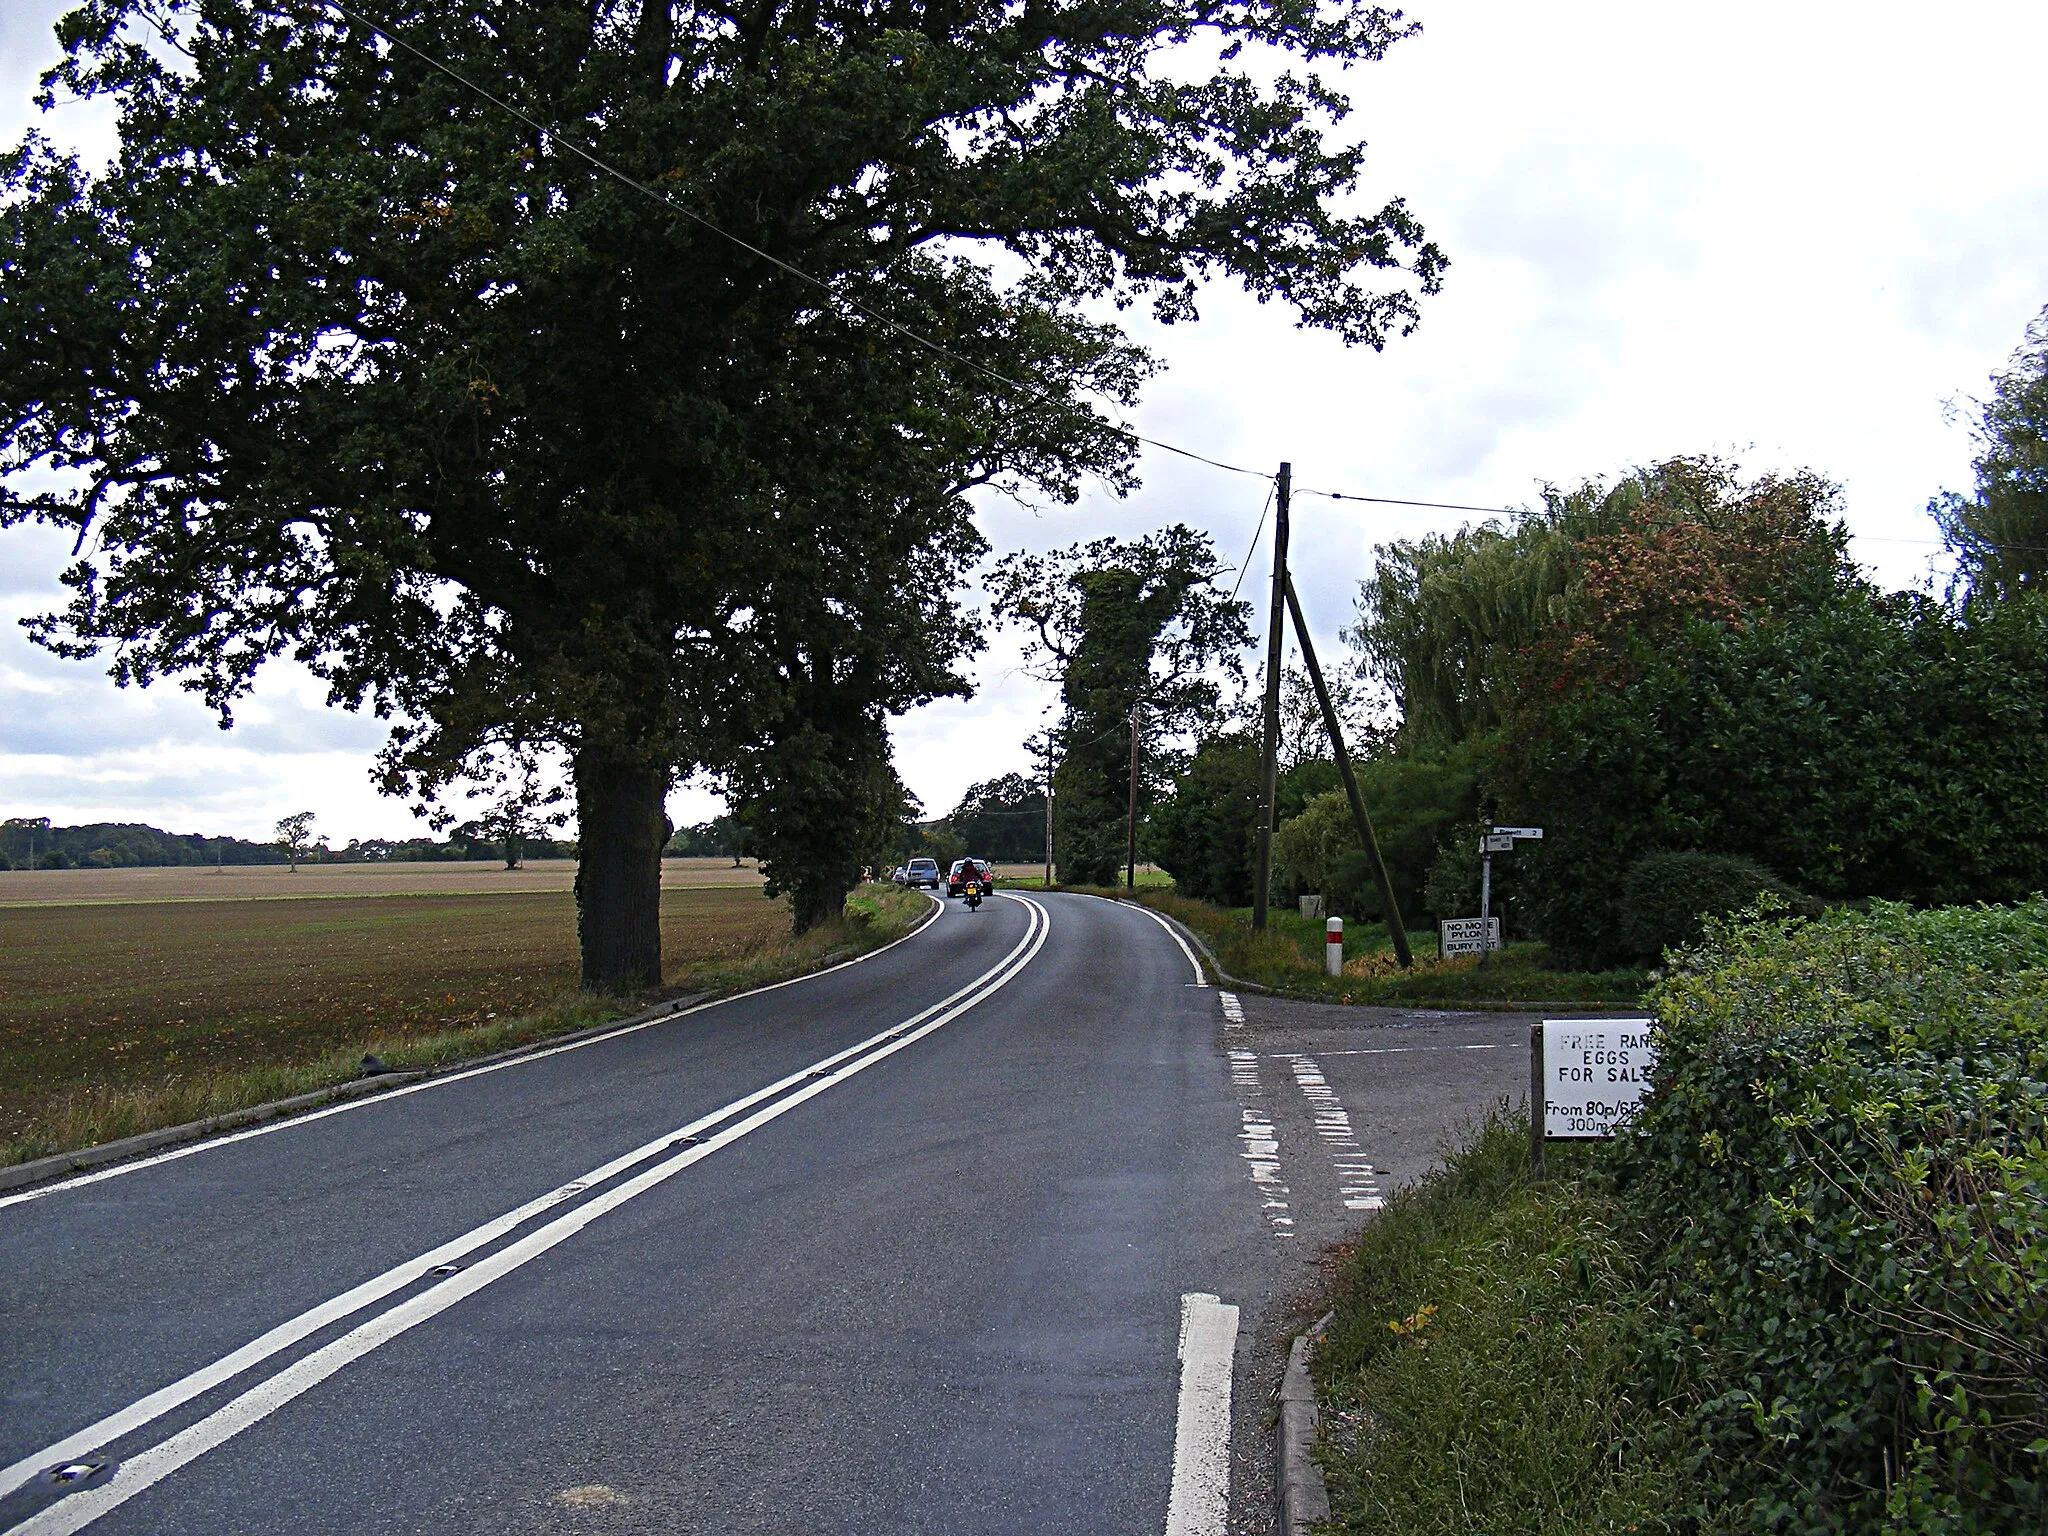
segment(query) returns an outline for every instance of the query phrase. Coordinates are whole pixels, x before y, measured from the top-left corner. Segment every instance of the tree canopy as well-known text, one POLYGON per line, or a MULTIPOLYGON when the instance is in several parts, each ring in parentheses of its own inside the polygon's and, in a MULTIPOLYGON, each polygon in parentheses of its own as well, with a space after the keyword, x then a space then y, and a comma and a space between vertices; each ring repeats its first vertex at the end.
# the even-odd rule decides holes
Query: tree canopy
POLYGON ((1995 598, 2048 587, 2048 306, 2031 323, 2005 370, 1993 376, 1991 399, 1978 403, 1976 489, 1971 498, 1950 492, 1937 497, 1930 507, 1949 546, 1959 557, 1959 574, 1973 595, 1995 598))
MULTIPOLYGON (((119 101, 121 154, 98 176, 32 137, 0 162, 0 520, 42 519, 77 532, 71 604, 32 632, 63 655, 111 654, 121 683, 177 677, 228 720, 261 664, 289 653, 327 681, 333 702, 394 720, 382 776, 392 792, 436 793, 492 753, 565 752, 576 784, 585 983, 626 988, 659 981, 658 866, 675 775, 708 767, 759 807, 798 803, 796 781, 842 751, 872 760, 886 714, 964 684, 952 670, 969 637, 945 630, 899 661, 859 655, 846 582, 885 525, 897 530, 881 563, 946 587, 976 551, 966 494, 982 485, 1071 499, 1086 474, 1128 487, 1133 442, 1092 402, 1129 403, 1148 364, 1113 328, 1080 317, 1087 301, 1148 302, 1164 321, 1192 320, 1201 283, 1227 277, 1354 343, 1408 331, 1445 263, 1399 200, 1349 214, 1365 152, 1331 134, 1349 106, 1317 68, 1379 57, 1410 24, 1360 0, 1096 3, 725 5, 658 0, 391 0, 377 26, 322 0, 87 0, 59 26, 67 54, 48 90, 119 101), (821 689, 864 665, 858 699, 821 724, 821 689), (981 249, 1000 248, 1021 276, 998 286, 981 249), (1217 60, 1177 79, 1199 41, 1217 60)), ((858 821, 866 771, 832 790, 842 832, 858 821)))

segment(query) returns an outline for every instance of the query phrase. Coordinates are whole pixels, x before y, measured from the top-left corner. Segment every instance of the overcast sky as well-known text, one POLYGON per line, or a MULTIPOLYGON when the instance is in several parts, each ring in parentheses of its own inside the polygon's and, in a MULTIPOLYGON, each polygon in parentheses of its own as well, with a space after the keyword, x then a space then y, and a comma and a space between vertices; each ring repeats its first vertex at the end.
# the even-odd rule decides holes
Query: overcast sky
MULTIPOLYGON (((1213 290, 1198 325, 1139 332, 1169 362, 1135 418, 1140 431, 1263 471, 1291 459, 1298 485, 1401 498, 1519 506, 1544 482, 1572 483, 1678 453, 1719 452, 1753 470, 1813 467, 1841 483, 1857 557, 1888 586, 1924 585, 1947 571, 1925 504, 1938 489, 1969 487, 1970 436, 1944 404, 1978 394, 2048 298, 2048 160, 2039 153, 2040 61, 2048 57, 2048 7, 2036 3, 1612 5, 1428 0, 1409 9, 1426 31, 1351 78, 1356 128, 1372 145, 1369 200, 1400 194, 1452 259, 1443 294, 1425 304, 1420 330, 1377 355, 1294 329, 1285 310, 1213 290)), ((286 668, 268 677, 228 734, 176 687, 117 691, 93 665, 60 661, 28 645, 13 620, 51 605, 68 543, 40 530, 0 533, 0 814, 147 821, 173 830, 264 837, 280 814, 311 807, 329 840, 417 831, 405 806, 375 795, 366 771, 382 734, 374 722, 325 709, 318 685, 286 668)), ((935 815, 971 783, 1027 764, 1021 741, 1042 724, 1050 691, 1018 671, 1015 645, 997 636, 977 666, 978 696, 916 711, 895 729, 903 776, 935 815)), ((1152 452, 1141 494, 1040 513, 992 503, 981 523, 995 549, 1048 549, 1107 532, 1132 535, 1178 520, 1209 531, 1232 564, 1244 558, 1265 484, 1152 452)), ((1458 525, 1460 513, 1299 500, 1292 562, 1311 621, 1333 650, 1376 541, 1458 525)), ((33 119, 33 80, 56 56, 48 29, 68 0, 0 0, 0 137, 12 144, 33 119)), ((45 132, 98 157, 110 142, 96 109, 66 106, 42 119, 45 132)), ((711 813, 709 796, 686 788, 671 803, 679 822, 711 813)))

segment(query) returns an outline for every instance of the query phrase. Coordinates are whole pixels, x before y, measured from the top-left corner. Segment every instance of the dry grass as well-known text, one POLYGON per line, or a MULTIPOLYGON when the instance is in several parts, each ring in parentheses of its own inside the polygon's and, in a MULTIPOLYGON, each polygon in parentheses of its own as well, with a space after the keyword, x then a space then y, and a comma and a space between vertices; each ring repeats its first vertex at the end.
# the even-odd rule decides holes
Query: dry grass
MULTIPOLYGON (((483 896, 357 896, 310 902, 236 901, 0 908, 0 1162, 11 1162, 220 1113, 347 1080, 366 1051, 396 1067, 428 1065, 518 1044, 615 1016, 625 1005, 578 995, 574 905, 568 892, 483 896)), ((666 990, 721 990, 801 972, 835 949, 871 946, 905 930, 926 907, 922 897, 890 890, 850 902, 852 918, 791 939, 786 907, 750 889, 667 889, 662 898, 666 990)))

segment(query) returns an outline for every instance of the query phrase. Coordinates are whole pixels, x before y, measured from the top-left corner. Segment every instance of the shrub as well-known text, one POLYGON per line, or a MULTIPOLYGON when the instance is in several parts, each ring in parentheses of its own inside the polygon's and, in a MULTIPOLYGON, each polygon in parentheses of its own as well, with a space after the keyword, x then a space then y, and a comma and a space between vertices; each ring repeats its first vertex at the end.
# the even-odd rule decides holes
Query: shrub
POLYGON ((1819 905, 1777 879, 1770 871, 1750 859, 1700 851, 1661 851, 1637 859, 1621 881, 1619 936, 1633 958, 1655 963, 1667 950, 1697 945, 1703 937, 1706 917, 1723 917, 1756 904, 1760 894, 1774 897, 1787 909, 1806 916, 1818 916, 1819 905))
POLYGON ((1669 1325, 1656 1357, 1687 1380, 1714 1525, 1741 1530, 2007 1532, 2048 1528, 2048 903, 2048 899, 2011 907, 1914 911, 1888 903, 1807 923, 1793 917, 1709 926, 1708 937, 1650 997, 1664 1029, 1655 1093, 1633 1131, 1614 1146, 1616 1171, 1653 1256, 1648 1275, 1669 1325))

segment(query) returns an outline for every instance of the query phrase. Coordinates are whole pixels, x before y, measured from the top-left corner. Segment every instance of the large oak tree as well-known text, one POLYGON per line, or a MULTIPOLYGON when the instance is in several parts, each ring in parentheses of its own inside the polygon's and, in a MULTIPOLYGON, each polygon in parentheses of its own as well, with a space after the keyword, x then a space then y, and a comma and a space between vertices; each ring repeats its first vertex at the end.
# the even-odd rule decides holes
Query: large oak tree
POLYGON ((1379 56, 1406 24, 1358 0, 1057 0, 686 4, 671 0, 405 0, 365 12, 325 0, 88 0, 59 27, 68 54, 50 89, 119 101, 121 154, 96 176, 32 138, 0 164, 0 517, 75 528, 74 602, 34 632, 66 655, 110 654, 120 682, 178 677, 228 718, 261 663, 291 653, 329 681, 334 702, 395 720, 383 772, 394 791, 435 792, 495 752, 560 748, 572 761, 583 859, 577 882, 587 984, 630 988, 659 980, 658 886, 664 794, 678 772, 762 762, 846 681, 862 690, 845 731, 948 688, 964 634, 878 667, 846 652, 848 615, 878 610, 838 589, 878 528, 911 522, 882 560, 942 581, 973 553, 965 492, 1001 480, 1069 495, 1076 473, 1125 473, 1131 451, 1091 399, 1129 400, 1142 365, 1116 335, 1076 318, 1089 300, 1149 300, 1166 320, 1191 319, 1199 284, 1225 275, 1356 342, 1407 329, 1442 263, 1400 203, 1348 214, 1363 151, 1331 136, 1347 104, 1313 69, 1379 56), (974 253, 1000 248, 1012 280, 999 290, 974 253))

